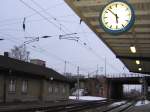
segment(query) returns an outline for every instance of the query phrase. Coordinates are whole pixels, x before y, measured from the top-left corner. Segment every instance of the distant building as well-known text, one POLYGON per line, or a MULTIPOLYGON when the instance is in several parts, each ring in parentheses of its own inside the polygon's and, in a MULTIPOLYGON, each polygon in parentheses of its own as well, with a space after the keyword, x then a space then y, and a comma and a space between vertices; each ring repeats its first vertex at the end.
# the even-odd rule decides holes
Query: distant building
MULTIPOLYGON (((107 97, 107 81, 105 77, 100 77, 96 78, 80 78, 79 90, 80 89, 84 89, 85 95, 96 96, 107 97)), ((73 94, 75 90, 76 92, 77 86, 77 81, 76 81, 78 79, 73 80, 72 83, 71 88, 73 94)))
MULTIPOLYGON (((14 59, 7 57, 9 55, 3 56, 0 55, 0 102, 11 102, 22 101, 20 102, 27 101, 47 101, 64 100, 68 99, 69 93, 69 84, 66 78, 55 71, 51 69, 45 67, 22 61, 14 59)), ((45 65, 45 63, 40 63, 41 65, 45 65)))
POLYGON ((46 62, 42 60, 38 59, 31 59, 30 62, 31 63, 35 64, 46 67, 46 62))

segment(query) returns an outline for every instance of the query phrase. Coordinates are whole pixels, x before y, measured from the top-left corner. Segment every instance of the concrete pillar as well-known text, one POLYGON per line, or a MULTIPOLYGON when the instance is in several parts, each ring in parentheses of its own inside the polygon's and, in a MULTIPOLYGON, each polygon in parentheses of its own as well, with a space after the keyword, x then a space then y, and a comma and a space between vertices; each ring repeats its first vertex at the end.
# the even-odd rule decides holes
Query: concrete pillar
POLYGON ((147 99, 148 93, 148 83, 145 77, 143 77, 142 80, 142 100, 143 100, 147 99))
POLYGON ((148 83, 146 79, 145 78, 144 76, 143 87, 143 93, 144 99, 147 99, 148 93, 148 83))

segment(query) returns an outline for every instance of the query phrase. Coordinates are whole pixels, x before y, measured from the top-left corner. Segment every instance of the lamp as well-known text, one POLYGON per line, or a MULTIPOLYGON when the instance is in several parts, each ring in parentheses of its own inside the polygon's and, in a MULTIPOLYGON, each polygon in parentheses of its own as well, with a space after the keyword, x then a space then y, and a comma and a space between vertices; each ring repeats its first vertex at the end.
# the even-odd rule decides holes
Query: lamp
POLYGON ((132 53, 136 53, 136 47, 134 46, 130 46, 130 49, 132 53))

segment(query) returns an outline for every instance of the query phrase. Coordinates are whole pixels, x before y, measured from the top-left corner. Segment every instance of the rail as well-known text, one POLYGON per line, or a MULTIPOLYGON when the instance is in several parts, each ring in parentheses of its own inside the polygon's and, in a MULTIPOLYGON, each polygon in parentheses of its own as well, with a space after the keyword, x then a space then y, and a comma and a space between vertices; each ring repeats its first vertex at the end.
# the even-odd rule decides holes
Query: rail
POLYGON ((33 105, 23 107, 15 108, 11 109, 10 107, 10 109, 8 108, 7 107, 2 109, 0 107, 0 112, 13 112, 11 111, 16 112, 44 112, 42 111, 47 112, 58 112, 62 111, 73 112, 82 110, 87 109, 94 108, 99 106, 103 106, 107 104, 112 104, 110 103, 114 102, 114 100, 103 100, 99 101, 94 101, 78 102, 73 102, 65 104, 64 103, 56 105, 48 105, 38 106, 40 105, 36 106, 31 106, 33 105))

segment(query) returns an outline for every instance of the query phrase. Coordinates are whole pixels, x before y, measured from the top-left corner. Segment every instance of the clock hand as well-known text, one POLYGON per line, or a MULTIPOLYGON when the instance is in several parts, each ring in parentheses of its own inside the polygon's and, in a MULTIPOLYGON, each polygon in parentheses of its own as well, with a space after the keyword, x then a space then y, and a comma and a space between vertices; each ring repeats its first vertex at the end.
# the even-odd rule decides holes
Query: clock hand
POLYGON ((112 10, 108 9, 116 18, 116 23, 118 23, 118 18, 120 18, 116 15, 118 14, 115 14, 112 10))
POLYGON ((115 17, 116 15, 112 10, 108 9, 115 17))
POLYGON ((119 18, 117 14, 116 15, 116 22, 118 25, 118 20, 119 18))

